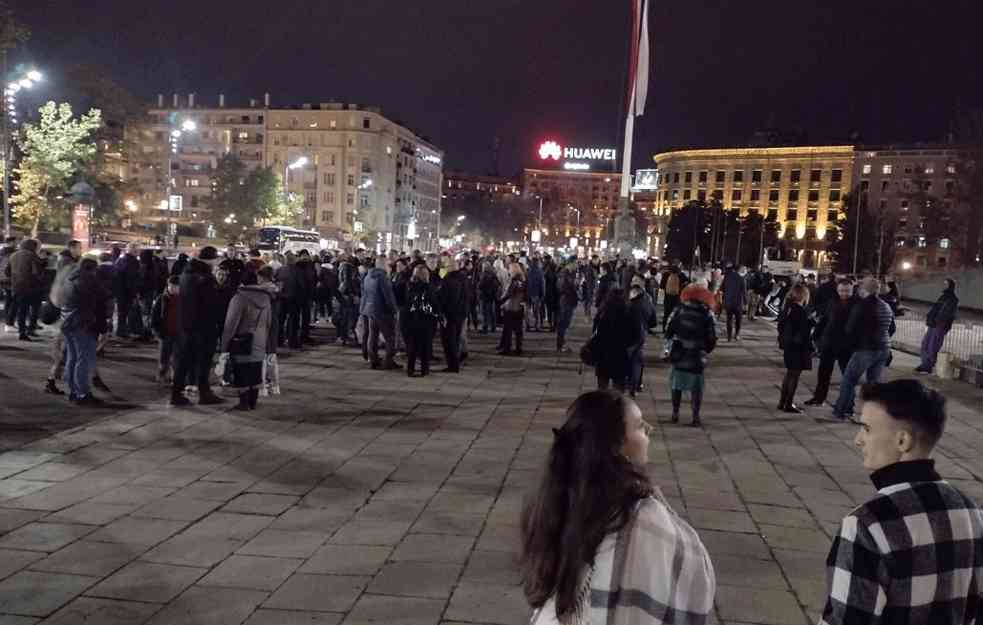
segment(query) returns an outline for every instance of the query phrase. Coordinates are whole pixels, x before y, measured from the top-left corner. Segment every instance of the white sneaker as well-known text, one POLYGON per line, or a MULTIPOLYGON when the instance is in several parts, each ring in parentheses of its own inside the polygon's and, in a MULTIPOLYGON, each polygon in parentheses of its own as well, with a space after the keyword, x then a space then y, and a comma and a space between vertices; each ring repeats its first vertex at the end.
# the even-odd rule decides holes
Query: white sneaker
POLYGON ((4 327, 4 331, 7 333, 14 333, 18 332, 17 328, 14 326, 9 325, 5 324, 4 327))

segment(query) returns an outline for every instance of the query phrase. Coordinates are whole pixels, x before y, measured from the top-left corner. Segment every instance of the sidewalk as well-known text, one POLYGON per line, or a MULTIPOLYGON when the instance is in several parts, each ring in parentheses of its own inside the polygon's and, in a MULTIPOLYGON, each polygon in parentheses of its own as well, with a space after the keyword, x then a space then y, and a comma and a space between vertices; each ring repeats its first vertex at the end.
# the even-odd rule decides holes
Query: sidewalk
MULTIPOLYGON (((576 353, 555 357, 552 334, 527 334, 526 359, 494 355, 494 340, 475 337, 464 373, 408 379, 403 373, 370 371, 357 351, 329 345, 283 358, 283 396, 261 399, 258 411, 239 415, 223 410, 168 408, 165 393, 152 384, 154 351, 148 347, 117 347, 102 364, 104 380, 121 396, 119 408, 81 415, 39 390, 47 364, 46 345, 20 344, 8 334, 0 338, 0 397, 4 407, 0 440, 9 450, 0 456, 0 625, 97 623, 101 625, 173 624, 521 625, 529 618, 515 567, 521 497, 536 481, 555 428, 575 395, 596 386, 589 371, 579 375, 576 353)), ((638 402, 653 425, 650 473, 679 511, 696 526, 712 554, 718 577, 718 623, 804 624, 817 619, 825 596, 824 560, 840 517, 873 492, 852 443, 854 427, 813 420, 828 410, 797 417, 774 412, 782 372, 771 322, 750 323, 742 343, 723 342, 711 358, 702 429, 670 424, 666 367, 657 361, 662 341, 650 340, 646 391, 638 402)), ((938 457, 940 473, 983 501, 983 419, 977 406, 982 393, 967 384, 935 382, 949 396, 951 420, 938 457)), ((911 370, 900 354, 891 375, 911 370)), ((579 315, 574 347, 588 331, 579 315)))

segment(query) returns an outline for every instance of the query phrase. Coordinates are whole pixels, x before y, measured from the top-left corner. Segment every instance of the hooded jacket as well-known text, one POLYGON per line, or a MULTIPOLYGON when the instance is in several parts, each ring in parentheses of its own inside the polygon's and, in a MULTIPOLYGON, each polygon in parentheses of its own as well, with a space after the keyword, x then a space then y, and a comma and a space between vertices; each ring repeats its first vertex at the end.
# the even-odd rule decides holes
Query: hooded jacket
POLYGON ((933 304, 926 317, 926 326, 932 328, 940 328, 947 332, 950 330, 957 316, 959 300, 955 293, 954 287, 950 286, 944 290, 939 299, 933 304))
POLYGON ((195 336, 211 339, 220 335, 223 321, 221 317, 223 309, 220 301, 218 284, 209 265, 199 259, 191 259, 181 277, 180 285, 179 324, 179 334, 195 336))
POLYGON ((83 332, 93 335, 97 335, 105 333, 107 329, 106 316, 106 300, 109 296, 100 283, 94 272, 87 274, 82 273, 79 266, 75 266, 70 269, 65 281, 63 290, 62 315, 63 322, 61 327, 62 333, 83 332))
POLYGON ((18 251, 10 255, 5 271, 10 280, 11 290, 15 293, 28 293, 38 290, 42 287, 43 273, 43 265, 37 253, 37 242, 29 239, 21 242, 18 251))
POLYGON ((276 286, 270 283, 260 285, 242 286, 231 300, 226 317, 222 336, 221 349, 223 353, 228 351, 230 341, 237 334, 252 334, 252 352, 247 356, 235 356, 236 360, 242 362, 262 362, 267 354, 276 353, 276 342, 271 331, 273 316, 273 300, 276 296, 276 286))

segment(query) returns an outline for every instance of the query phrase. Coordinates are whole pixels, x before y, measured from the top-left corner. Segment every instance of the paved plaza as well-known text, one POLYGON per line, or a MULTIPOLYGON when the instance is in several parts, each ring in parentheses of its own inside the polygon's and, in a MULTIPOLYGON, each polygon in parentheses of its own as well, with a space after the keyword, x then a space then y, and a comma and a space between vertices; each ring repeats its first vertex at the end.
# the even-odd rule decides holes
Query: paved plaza
MULTIPOLYGON (((118 395, 108 409, 82 412, 40 391, 48 364, 46 345, 22 344, 5 334, 0 342, 0 520, 0 625, 164 625, 402 625, 523 624, 529 616, 514 563, 519 549, 517 523, 523 495, 536 481, 555 428, 574 396, 595 386, 591 371, 581 371, 575 353, 556 357, 552 334, 527 334, 527 358, 498 357, 492 338, 474 338, 464 372, 409 379, 403 372, 371 372, 355 350, 328 345, 283 357, 283 395, 261 399, 258 411, 243 414, 204 408, 177 409, 166 406, 166 392, 153 384, 155 352, 148 346, 115 346, 101 363, 102 376, 118 395)), ((818 619, 824 599, 824 559, 841 517, 873 492, 852 442, 855 427, 815 421, 829 409, 798 417, 775 412, 781 365, 772 322, 752 322, 741 343, 722 342, 711 358, 702 429, 670 424, 666 366, 658 361, 662 340, 650 340, 646 390, 638 402, 653 425, 650 473, 675 506, 698 530, 712 554, 718 581, 716 622, 803 625, 818 619)), ((968 385, 932 380, 950 399, 950 423, 938 453, 939 472, 978 500, 983 500, 983 392, 968 385)), ((898 353, 891 375, 905 374, 917 363, 898 353)), ((573 342, 578 347, 588 329, 580 317, 573 342)), ((811 387, 815 375, 805 375, 803 387, 811 387)), ((811 388, 800 388, 800 402, 811 388)))

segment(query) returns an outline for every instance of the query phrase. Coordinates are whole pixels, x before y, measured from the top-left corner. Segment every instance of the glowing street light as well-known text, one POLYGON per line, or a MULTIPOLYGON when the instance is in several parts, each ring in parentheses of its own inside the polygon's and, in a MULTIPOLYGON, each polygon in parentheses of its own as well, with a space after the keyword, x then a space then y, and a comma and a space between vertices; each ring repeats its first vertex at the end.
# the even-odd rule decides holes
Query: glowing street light
POLYGON ((301 156, 292 163, 288 165, 288 169, 297 169, 303 167, 307 165, 309 161, 306 156, 301 156))
POLYGON ((40 82, 44 79, 42 73, 36 70, 30 70, 27 74, 27 78, 31 81, 36 82, 40 82))
POLYGON ((460 223, 466 219, 466 216, 462 215, 457 217, 457 222, 460 223))
POLYGON ((182 123, 181 130, 185 132, 193 132, 197 130, 197 123, 193 120, 187 119, 182 123))

